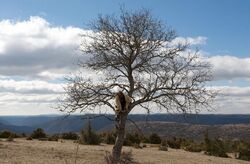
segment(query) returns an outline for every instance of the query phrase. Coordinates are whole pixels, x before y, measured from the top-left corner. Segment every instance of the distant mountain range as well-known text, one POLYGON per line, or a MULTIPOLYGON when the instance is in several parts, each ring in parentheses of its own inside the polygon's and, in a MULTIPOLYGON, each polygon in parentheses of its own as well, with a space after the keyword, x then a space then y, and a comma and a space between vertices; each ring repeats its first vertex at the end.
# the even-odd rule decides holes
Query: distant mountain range
MULTIPOLYGON (((128 125, 129 129, 133 129, 134 126, 131 124, 129 120, 133 120, 139 125, 143 132, 148 133, 156 132, 162 136, 171 137, 171 136, 184 137, 188 137, 196 139, 200 139, 206 129, 208 129, 212 134, 212 136, 218 136, 219 134, 223 134, 223 136, 227 136, 231 139, 236 138, 250 139, 250 115, 208 115, 202 114, 198 115, 190 114, 186 115, 176 114, 162 114, 144 115, 139 114, 135 115, 129 115, 128 125)), ((39 128, 43 128, 47 133, 51 134, 55 133, 72 132, 79 132, 85 126, 87 119, 85 118, 90 118, 92 127, 97 131, 113 130, 114 126, 114 115, 106 115, 103 117, 96 115, 72 115, 68 116, 56 115, 43 115, 39 116, 0 116, 0 131, 5 130, 9 130, 18 133, 31 133, 34 129, 39 128)))

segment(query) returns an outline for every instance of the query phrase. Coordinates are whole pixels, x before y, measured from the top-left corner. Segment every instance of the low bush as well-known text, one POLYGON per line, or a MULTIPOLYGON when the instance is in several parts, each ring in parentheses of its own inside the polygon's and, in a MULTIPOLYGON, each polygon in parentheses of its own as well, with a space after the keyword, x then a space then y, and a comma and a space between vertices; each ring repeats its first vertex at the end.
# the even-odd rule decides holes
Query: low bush
POLYGON ((181 147, 182 140, 175 137, 171 138, 173 139, 169 139, 168 138, 167 143, 170 148, 176 149, 180 149, 181 147))
POLYGON ((47 136, 43 129, 41 128, 37 128, 39 129, 34 130, 31 135, 32 138, 37 139, 42 138, 46 138, 47 136))
POLYGON ((85 130, 82 131, 80 136, 79 143, 83 144, 94 145, 99 145, 101 143, 101 139, 99 135, 94 132, 91 127, 90 120, 87 125, 85 130))
POLYGON ((123 144, 123 146, 133 146, 133 144, 129 139, 125 137, 123 144))
POLYGON ((228 157, 225 147, 225 146, 222 140, 219 139, 211 140, 207 137, 205 137, 205 153, 209 155, 221 157, 228 157))
POLYGON ((54 135, 49 136, 48 141, 58 141, 59 137, 59 135, 58 134, 54 134, 54 135))
POLYGON ((190 152, 200 152, 204 149, 202 144, 192 143, 188 145, 183 149, 190 152))
POLYGON ((48 141, 48 138, 38 138, 39 141, 48 141))
POLYGON ((33 140, 31 136, 29 136, 25 139, 28 140, 33 140))
POLYGON ((12 138, 16 138, 20 137, 16 134, 9 131, 4 131, 0 132, 0 138, 9 138, 11 136, 12 138))
POLYGON ((101 142, 101 140, 99 136, 97 136, 99 135, 93 132, 89 133, 90 132, 82 132, 79 142, 82 144, 93 145, 99 145, 101 142))
POLYGON ((133 133, 127 133, 125 137, 123 145, 126 146, 133 146, 137 148, 141 148, 140 143, 141 143, 143 139, 143 135, 142 137, 139 133, 135 132, 131 132, 133 133))
POLYGON ((22 132, 21 137, 26 137, 26 135, 27 134, 23 133, 22 132))
POLYGON ((150 141, 149 137, 145 136, 143 136, 142 139, 142 141, 140 142, 145 143, 150 143, 150 141))
POLYGON ((102 142, 106 143, 107 144, 114 144, 116 139, 116 137, 115 132, 111 131, 113 132, 104 132, 100 134, 100 135, 102 142))
POLYGON ((67 133, 63 133, 61 136, 62 139, 71 140, 77 140, 79 138, 77 134, 73 132, 69 132, 67 133))
POLYGON ((159 148, 159 150, 164 151, 168 151, 168 147, 166 139, 162 139, 161 144, 159 148))
POLYGON ((237 159, 245 160, 250 161, 250 143, 245 142, 241 142, 239 148, 239 153, 237 159))
POLYGON ((149 137, 149 142, 152 144, 160 144, 161 143, 161 139, 156 133, 152 133, 149 137))

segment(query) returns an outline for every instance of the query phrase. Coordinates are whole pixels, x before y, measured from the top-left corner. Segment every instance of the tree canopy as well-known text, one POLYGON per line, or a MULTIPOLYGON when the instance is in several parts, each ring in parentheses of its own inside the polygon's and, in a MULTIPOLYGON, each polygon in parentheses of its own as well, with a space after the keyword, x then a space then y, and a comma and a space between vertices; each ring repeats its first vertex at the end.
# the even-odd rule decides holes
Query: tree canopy
POLYGON ((72 112, 76 111, 93 110, 100 106, 105 111, 104 106, 115 110, 112 99, 115 97, 115 89, 122 91, 134 100, 129 105, 125 112, 118 114, 116 129, 117 135, 116 141, 112 153, 112 157, 117 164, 120 159, 121 153, 124 140, 127 115, 138 106, 138 109, 145 109, 149 113, 155 110, 166 111, 164 112, 176 111, 184 113, 191 112, 198 112, 203 108, 210 106, 210 100, 214 98, 214 93, 206 87, 206 82, 211 80, 210 64, 202 59, 198 52, 192 50, 187 42, 176 42, 176 35, 175 31, 168 27, 161 21, 153 17, 148 10, 143 10, 132 12, 121 10, 120 16, 100 16, 92 23, 90 32, 83 35, 84 41, 81 46, 83 55, 90 57, 89 60, 81 61, 80 64, 81 68, 97 72, 101 72, 102 76, 96 81, 93 76, 86 80, 86 74, 76 75, 68 79, 69 84, 66 90, 66 95, 62 105, 62 110, 72 112))
POLYGON ((184 42, 175 43, 176 34, 174 30, 164 25, 162 21, 152 17, 148 10, 143 10, 136 12, 129 12, 122 10, 119 17, 111 16, 99 16, 91 25, 92 32, 83 36, 87 41, 83 42, 82 47, 83 54, 91 57, 86 61, 81 61, 80 66, 89 70, 102 72, 103 78, 97 82, 92 79, 87 79, 80 75, 77 75, 68 79, 70 83, 66 89, 67 95, 63 108, 72 111, 89 109, 93 109, 98 106, 106 106, 114 110, 112 100, 114 96, 114 87, 125 92, 133 99, 130 110, 137 106, 144 108, 148 111, 157 109, 169 111, 174 110, 181 112, 198 112, 201 108, 208 107, 210 101, 214 96, 213 92, 205 87, 206 82, 211 80, 210 64, 203 60, 197 51, 190 50, 188 42, 184 42))

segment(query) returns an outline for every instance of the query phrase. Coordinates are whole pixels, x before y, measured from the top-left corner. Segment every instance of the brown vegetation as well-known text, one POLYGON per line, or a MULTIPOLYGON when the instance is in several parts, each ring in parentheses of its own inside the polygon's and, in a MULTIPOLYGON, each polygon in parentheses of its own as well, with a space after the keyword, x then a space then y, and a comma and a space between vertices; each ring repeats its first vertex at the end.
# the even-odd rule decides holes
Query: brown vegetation
MULTIPOLYGON (((63 140, 63 142, 45 141, 32 140, 28 141, 24 139, 18 139, 13 142, 0 141, 0 163, 10 163, 31 164, 35 163, 58 164, 56 163, 65 164, 73 164, 75 161, 75 156, 76 158, 76 163, 79 164, 87 163, 90 164, 96 164, 103 163, 106 150, 109 152, 113 149, 111 145, 102 145, 95 146, 83 145, 79 145, 79 150, 76 156, 76 150, 78 144, 73 142, 72 140, 63 140)), ((169 148, 169 151, 159 151, 157 146, 152 146, 141 149, 136 149, 132 147, 124 147, 124 151, 127 152, 132 151, 133 159, 139 163, 146 164, 164 164, 168 163, 177 164, 187 164, 185 163, 194 164, 200 163, 213 164, 249 164, 248 161, 239 160, 231 158, 223 158, 211 156, 208 156, 203 153, 194 153, 185 151, 180 149, 178 150, 169 148)))

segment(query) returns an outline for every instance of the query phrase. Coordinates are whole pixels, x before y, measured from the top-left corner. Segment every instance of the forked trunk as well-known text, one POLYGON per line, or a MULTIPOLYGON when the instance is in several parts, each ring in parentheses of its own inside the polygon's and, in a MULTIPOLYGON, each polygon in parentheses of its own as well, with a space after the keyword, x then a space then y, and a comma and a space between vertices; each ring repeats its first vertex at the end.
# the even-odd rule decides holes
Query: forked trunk
POLYGON ((116 127, 116 133, 117 135, 115 143, 113 147, 112 154, 112 158, 113 156, 114 162, 115 164, 119 162, 122 150, 123 142, 124 142, 125 132, 125 127, 128 113, 120 113, 118 117, 118 119, 116 127))

